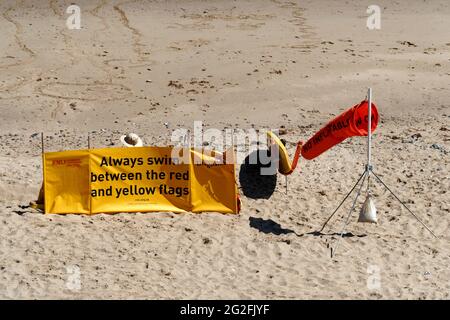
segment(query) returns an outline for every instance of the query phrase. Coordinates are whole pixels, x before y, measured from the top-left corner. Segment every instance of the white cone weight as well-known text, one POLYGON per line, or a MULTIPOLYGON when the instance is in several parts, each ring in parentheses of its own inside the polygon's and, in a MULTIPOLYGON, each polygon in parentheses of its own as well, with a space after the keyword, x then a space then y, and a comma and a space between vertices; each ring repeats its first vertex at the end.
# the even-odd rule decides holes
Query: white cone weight
POLYGON ((369 195, 368 195, 361 209, 359 217, 358 222, 373 223, 377 223, 377 213, 376 208, 371 196, 369 195))

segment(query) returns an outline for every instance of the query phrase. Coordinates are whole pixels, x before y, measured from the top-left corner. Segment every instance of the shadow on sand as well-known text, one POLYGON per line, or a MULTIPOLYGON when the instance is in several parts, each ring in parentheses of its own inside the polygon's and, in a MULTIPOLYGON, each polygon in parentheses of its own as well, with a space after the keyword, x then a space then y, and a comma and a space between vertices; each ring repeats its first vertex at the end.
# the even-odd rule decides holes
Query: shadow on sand
POLYGON ((295 231, 281 227, 281 225, 270 219, 266 220, 265 220, 261 218, 250 217, 249 219, 249 223, 250 227, 254 228, 260 231, 261 232, 268 234, 280 235, 293 233, 293 234, 297 235, 295 231))
POLYGON ((277 181, 277 174, 276 170, 271 174, 265 175, 261 174, 261 169, 270 167, 269 163, 266 165, 261 163, 260 159, 267 156, 267 150, 258 150, 254 151, 246 157, 243 163, 240 167, 239 180, 242 191, 245 196, 252 199, 269 199, 275 190, 277 181), (257 162, 255 164, 251 162, 257 162))
MULTIPOLYGON (((341 234, 337 232, 333 233, 324 233, 317 231, 311 231, 313 232, 309 232, 298 235, 299 236, 301 237, 306 235, 319 236, 341 236, 341 234)), ((360 235, 356 235, 350 232, 348 232, 342 234, 342 237, 347 238, 355 237, 359 237, 359 238, 367 236, 366 234, 360 235)))

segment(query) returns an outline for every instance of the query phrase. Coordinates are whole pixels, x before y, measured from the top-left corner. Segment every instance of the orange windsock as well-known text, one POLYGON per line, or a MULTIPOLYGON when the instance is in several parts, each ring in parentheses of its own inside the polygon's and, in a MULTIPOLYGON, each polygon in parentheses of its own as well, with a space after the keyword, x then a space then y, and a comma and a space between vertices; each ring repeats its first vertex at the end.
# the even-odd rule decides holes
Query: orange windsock
MULTIPOLYGON (((349 109, 341 114, 331 121, 311 138, 303 145, 301 153, 304 158, 310 160, 315 158, 324 152, 348 138, 354 136, 366 136, 368 133, 368 101, 362 101, 361 103, 349 109)), ((372 110, 371 131, 374 132, 377 126, 379 118, 376 106, 372 102, 372 110)))

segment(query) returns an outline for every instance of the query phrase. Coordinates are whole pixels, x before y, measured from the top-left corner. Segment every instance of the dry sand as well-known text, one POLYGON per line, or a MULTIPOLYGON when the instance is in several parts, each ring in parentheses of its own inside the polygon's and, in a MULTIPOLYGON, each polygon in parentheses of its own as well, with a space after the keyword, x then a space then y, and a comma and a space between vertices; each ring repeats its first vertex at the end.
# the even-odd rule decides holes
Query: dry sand
POLYGON ((382 30, 369 31, 366 27, 368 1, 252 1, 80 1, 82 30, 67 30, 65 10, 71 1, 0 1, 0 235, 0 298, 206 298, 260 298, 423 299, 450 298, 449 196, 450 106, 450 3, 446 1, 376 1, 382 10, 382 30), (84 216, 74 215, 45 215, 26 207, 37 195, 41 181, 40 137, 36 133, 46 131, 46 150, 85 149, 87 132, 92 132, 92 147, 117 145, 121 134, 130 130, 141 135, 148 146, 169 144, 171 131, 177 127, 192 128, 194 119, 216 128, 286 128, 289 151, 293 152, 296 141, 307 139, 334 115, 362 100, 367 86, 372 86, 382 120, 374 137, 374 164, 375 170, 439 236, 436 240, 382 188, 374 188, 379 217, 379 225, 358 224, 355 212, 336 257, 331 260, 329 246, 338 236, 345 209, 322 235, 314 234, 359 176, 365 160, 364 138, 350 139, 309 163, 302 159, 296 172, 290 176, 287 195, 283 176, 249 188, 243 174, 240 187, 243 209, 239 215, 150 213, 84 216), (81 274, 81 290, 70 290, 67 267, 78 266, 81 274), (367 286, 371 270, 379 270, 380 289, 367 286), (271 182, 276 184, 269 198, 257 193, 270 192, 271 182))

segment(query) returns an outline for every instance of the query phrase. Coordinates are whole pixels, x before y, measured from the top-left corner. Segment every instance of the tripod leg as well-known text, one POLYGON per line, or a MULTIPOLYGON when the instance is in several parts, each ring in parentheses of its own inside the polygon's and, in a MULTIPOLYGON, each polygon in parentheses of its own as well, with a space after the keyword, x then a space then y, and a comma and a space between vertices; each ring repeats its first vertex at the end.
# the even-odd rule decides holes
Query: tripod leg
POLYGON ((331 258, 334 255, 339 245, 339 243, 341 239, 343 236, 344 231, 349 222, 351 214, 352 214, 356 204, 358 198, 359 198, 362 188, 364 184, 364 179, 365 181, 366 174, 364 174, 364 178, 360 186, 356 196, 353 202, 351 209, 350 209, 344 224, 340 233, 340 235, 338 241, 337 241, 335 249, 331 251, 331 258))
POLYGON ((365 177, 367 173, 365 170, 358 180, 351 190, 349 192, 338 206, 331 215, 325 222, 319 232, 321 232, 323 231, 325 227, 331 219, 350 195, 357 186, 363 177, 365 177))
POLYGON ((402 202, 386 184, 372 171, 372 173, 379 182, 395 197, 410 213, 426 228, 434 237, 438 238, 431 229, 430 229, 426 226, 424 222, 423 222, 408 208, 404 202, 402 202))

